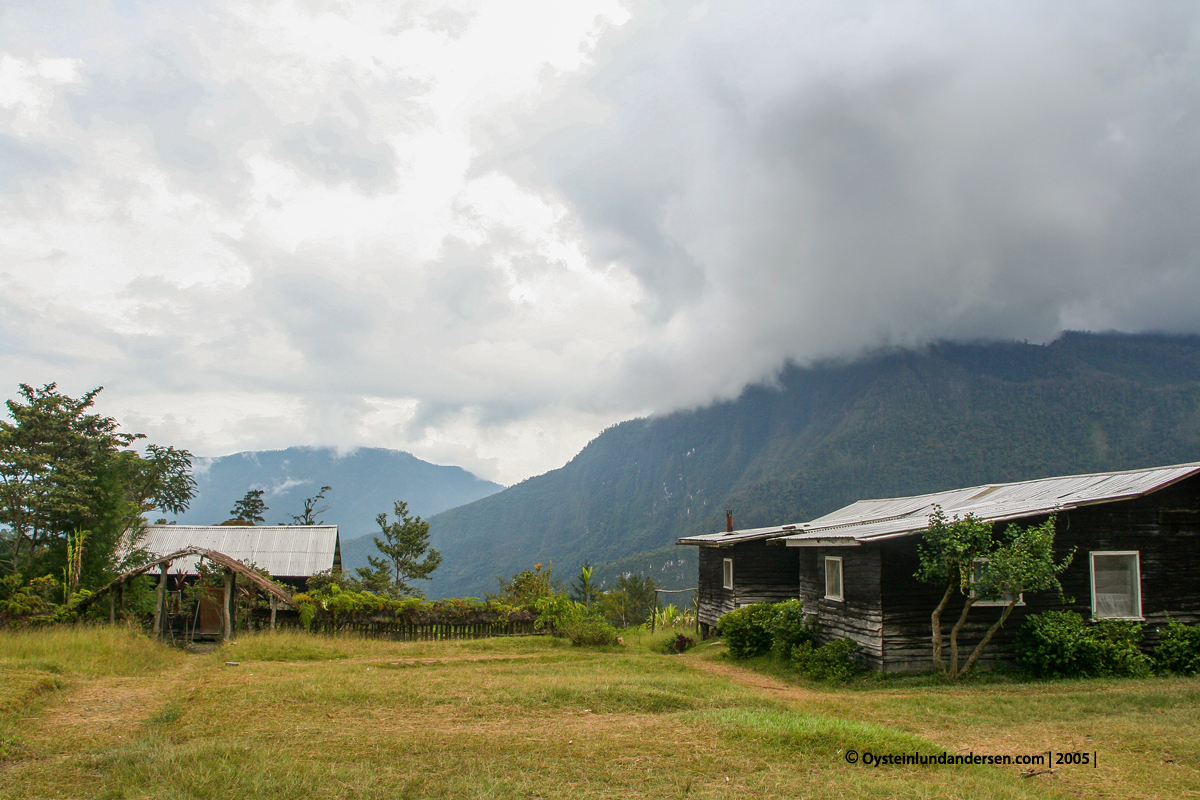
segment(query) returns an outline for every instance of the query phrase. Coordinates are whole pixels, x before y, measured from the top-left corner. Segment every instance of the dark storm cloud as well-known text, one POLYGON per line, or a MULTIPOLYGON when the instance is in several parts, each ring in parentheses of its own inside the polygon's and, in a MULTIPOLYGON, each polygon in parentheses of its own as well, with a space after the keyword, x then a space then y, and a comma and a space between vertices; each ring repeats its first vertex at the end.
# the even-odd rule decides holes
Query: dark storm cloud
POLYGON ((1180 299, 1200 296, 1200 12, 1189 4, 929 3, 804 3, 760 2, 644 5, 629 26, 600 47, 599 65, 585 83, 566 85, 530 127, 543 130, 559 110, 593 98, 589 121, 562 120, 556 132, 505 151, 514 172, 565 197, 583 222, 592 257, 625 265, 639 277, 657 332, 627 356, 613 395, 656 405, 698 402, 768 373, 785 360, 851 354, 872 346, 977 337, 1051 338, 1064 328, 1200 330, 1200 307, 1180 299))

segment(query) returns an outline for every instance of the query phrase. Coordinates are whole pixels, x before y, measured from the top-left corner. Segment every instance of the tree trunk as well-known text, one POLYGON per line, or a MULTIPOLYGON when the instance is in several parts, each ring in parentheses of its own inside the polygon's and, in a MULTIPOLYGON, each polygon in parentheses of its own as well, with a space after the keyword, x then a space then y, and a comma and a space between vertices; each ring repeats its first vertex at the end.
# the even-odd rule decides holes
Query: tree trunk
POLYGON ((1000 617, 988 630, 983 638, 974 649, 966 664, 965 664, 961 673, 965 675, 974 665, 978 660, 984 648, 990 641, 996 631, 1001 627, 1011 613, 1021 595, 1017 594, 1017 598, 1012 601, 1004 609, 1000 617))
POLYGON ((955 585, 952 581, 947 587, 942 599, 931 615, 932 645, 933 661, 939 672, 945 674, 946 666, 941 654, 942 650, 941 615, 952 595, 955 585))
POLYGON ((958 679, 960 675, 958 668, 958 643, 957 639, 959 631, 966 621, 969 611, 976 601, 976 598, 967 596, 963 609, 958 620, 952 629, 950 636, 950 641, 951 653, 949 675, 951 679, 958 679))

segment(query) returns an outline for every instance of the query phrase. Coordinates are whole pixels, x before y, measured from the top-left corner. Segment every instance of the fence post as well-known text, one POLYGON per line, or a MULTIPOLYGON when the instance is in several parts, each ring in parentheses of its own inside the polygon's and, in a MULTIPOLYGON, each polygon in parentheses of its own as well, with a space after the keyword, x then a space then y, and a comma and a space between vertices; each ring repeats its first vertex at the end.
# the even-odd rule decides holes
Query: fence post
POLYGON ((156 607, 154 621, 154 634, 156 638, 165 638, 164 634, 164 627, 166 584, 167 575, 169 564, 164 562, 160 567, 160 572, 157 592, 156 607))

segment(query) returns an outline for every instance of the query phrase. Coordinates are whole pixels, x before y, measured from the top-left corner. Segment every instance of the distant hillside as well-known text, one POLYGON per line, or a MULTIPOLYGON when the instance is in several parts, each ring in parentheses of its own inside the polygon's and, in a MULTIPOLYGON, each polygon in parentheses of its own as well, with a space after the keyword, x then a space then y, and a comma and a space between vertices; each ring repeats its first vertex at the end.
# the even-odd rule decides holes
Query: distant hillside
MULTIPOLYGON (((1017 343, 941 344, 919 351, 889 352, 854 362, 785 368, 774 385, 748 388, 738 399, 672 415, 624 422, 601 433, 566 466, 432 518, 434 541, 445 557, 429 596, 474 595, 495 587, 495 577, 553 559, 556 574, 567 578, 583 560, 632 564, 686 534, 722 529, 725 507, 733 508, 737 528, 806 520, 863 497, 905 495, 980 483, 1200 460, 1200 337, 1071 333, 1046 346, 1017 343)), ((653 555, 658 574, 682 574, 667 552, 653 555)))
POLYGON ((194 467, 199 490, 188 511, 177 519, 184 524, 214 524, 228 519, 234 503, 252 488, 265 490, 267 524, 291 523, 291 515, 301 513, 304 499, 315 494, 324 484, 334 487, 326 496, 330 508, 322 517, 327 523, 339 525, 344 552, 356 548, 348 541, 377 529, 373 518, 379 513, 392 511, 394 500, 404 500, 413 512, 426 518, 452 507, 483 498, 504 488, 499 485, 479 478, 458 467, 433 465, 402 451, 365 447, 340 456, 333 449, 295 447, 283 450, 247 452, 216 458, 198 460, 194 467))

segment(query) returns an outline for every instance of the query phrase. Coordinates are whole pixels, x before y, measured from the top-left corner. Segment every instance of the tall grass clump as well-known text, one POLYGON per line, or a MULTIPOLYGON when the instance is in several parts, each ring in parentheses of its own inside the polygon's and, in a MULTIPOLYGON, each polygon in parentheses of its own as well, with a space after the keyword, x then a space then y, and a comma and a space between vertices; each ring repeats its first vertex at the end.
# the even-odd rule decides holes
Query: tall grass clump
POLYGON ((91 677, 102 676, 133 676, 154 673, 174 665, 180 654, 169 646, 151 638, 140 631, 120 626, 97 626, 73 625, 41 628, 13 629, 0 629, 0 667, 12 669, 32 668, 91 677))

